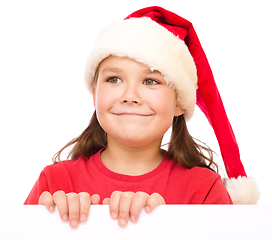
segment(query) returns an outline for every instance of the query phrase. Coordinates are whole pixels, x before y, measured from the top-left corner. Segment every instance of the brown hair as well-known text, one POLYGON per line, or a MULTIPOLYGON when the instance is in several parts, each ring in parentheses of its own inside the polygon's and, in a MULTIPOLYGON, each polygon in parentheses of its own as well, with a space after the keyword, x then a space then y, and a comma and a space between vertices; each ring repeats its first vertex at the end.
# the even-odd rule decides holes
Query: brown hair
POLYGON ((55 154, 53 158, 53 162, 57 162, 60 161, 60 156, 64 149, 65 149, 70 146, 74 145, 67 158, 70 159, 74 159, 80 156, 88 158, 105 146, 107 146, 107 136, 105 132, 101 127, 97 119, 96 115, 96 111, 94 111, 93 115, 90 122, 88 126, 79 137, 73 139, 64 146, 60 151, 55 154))
MULTIPOLYGON (((216 169, 218 173, 218 168, 217 164, 213 160, 213 151, 209 148, 196 143, 193 138, 189 133, 183 115, 177 116, 179 117, 174 117, 172 125, 172 132, 170 141, 168 145, 168 150, 166 153, 166 155, 182 166, 189 168, 196 166, 208 168, 212 170, 216 169), (204 155, 203 150, 208 153, 209 157, 204 155)), ((53 162, 60 161, 60 156, 63 150, 70 146, 74 145, 68 156, 68 159, 74 159, 80 156, 87 159, 98 151, 102 148, 107 146, 107 136, 105 131, 101 127, 97 119, 95 110, 88 127, 86 128, 80 136, 72 140, 63 147, 60 151, 55 154, 53 158, 53 162)))
POLYGON ((213 157, 213 152, 208 146, 201 142, 203 145, 198 144, 190 134, 187 127, 186 122, 182 114, 179 116, 174 118, 172 125, 172 132, 166 155, 171 158, 180 165, 189 168, 196 166, 209 168, 209 169, 218 171, 218 165, 214 162, 213 157), (204 151, 209 155, 207 156, 203 153, 204 151))

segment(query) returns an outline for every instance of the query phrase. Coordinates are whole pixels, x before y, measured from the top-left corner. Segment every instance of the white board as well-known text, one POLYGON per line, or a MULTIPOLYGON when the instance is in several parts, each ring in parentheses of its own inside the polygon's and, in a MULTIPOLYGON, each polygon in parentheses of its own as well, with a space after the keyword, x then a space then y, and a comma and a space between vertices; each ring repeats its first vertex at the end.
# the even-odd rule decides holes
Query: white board
POLYGON ((90 216, 87 222, 74 229, 70 228, 68 224, 61 221, 57 210, 53 213, 49 213, 44 206, 12 206, 0 207, 0 239, 7 240, 24 240, 63 239, 67 240, 72 239, 140 239, 180 239, 201 240, 206 239, 213 240, 255 239, 268 240, 272 240, 272 206, 254 206, 200 205, 171 205, 159 206, 149 215, 142 210, 138 223, 134 224, 130 222, 125 228, 119 227, 116 221, 111 219, 109 215, 108 206, 97 205, 91 207, 90 216))

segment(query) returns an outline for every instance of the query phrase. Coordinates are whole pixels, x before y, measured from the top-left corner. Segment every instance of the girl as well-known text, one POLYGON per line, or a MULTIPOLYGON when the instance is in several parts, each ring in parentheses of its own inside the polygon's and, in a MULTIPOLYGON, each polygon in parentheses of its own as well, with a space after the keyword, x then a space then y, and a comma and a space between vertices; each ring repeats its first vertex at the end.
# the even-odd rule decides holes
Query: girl
MULTIPOLYGON (((239 202, 243 197, 235 195, 236 189, 230 188, 231 199, 220 177, 215 171, 218 167, 213 161, 211 150, 196 143, 188 132, 185 121, 192 117, 196 103, 206 115, 217 136, 229 178, 235 179, 226 181, 226 186, 233 186, 233 182, 248 182, 244 169, 239 157, 239 151, 208 63, 191 23, 169 11, 158 7, 150 7, 135 12, 122 21, 110 24, 99 35, 86 66, 86 82, 93 95, 95 111, 89 125, 81 135, 70 142, 58 152, 54 159, 55 163, 44 168, 24 204, 43 204, 52 212, 57 204, 62 221, 69 221, 70 227, 76 227, 79 223, 87 220, 90 204, 108 204, 111 217, 117 219, 120 226, 125 226, 129 220, 136 222, 143 206, 146 212, 150 212, 159 204, 232 204, 232 201, 239 202), (163 136, 172 124, 172 134, 167 152, 160 149, 163 136), (61 152, 67 147, 74 145, 68 157, 73 160, 59 161, 61 152), (209 157, 202 152, 207 151, 209 157)), ((254 183, 249 183, 250 201, 241 203, 255 203, 259 198, 254 183)))

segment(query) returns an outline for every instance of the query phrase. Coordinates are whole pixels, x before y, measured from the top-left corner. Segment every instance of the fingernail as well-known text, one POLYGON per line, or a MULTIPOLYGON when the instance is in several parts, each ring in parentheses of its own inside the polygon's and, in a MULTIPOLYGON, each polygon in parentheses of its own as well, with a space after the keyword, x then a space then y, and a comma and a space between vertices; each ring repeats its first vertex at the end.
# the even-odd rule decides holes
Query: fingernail
POLYGON ((121 218, 119 220, 119 225, 121 226, 125 226, 126 224, 126 223, 125 219, 121 218))
POLYGON ((146 212, 149 213, 150 211, 150 207, 147 206, 146 208, 146 212))
POLYGON ((69 219, 68 215, 63 215, 62 218, 63 221, 68 221, 69 219))
POLYGON ((50 206, 49 209, 50 212, 53 212, 54 210, 54 206, 50 206))
POLYGON ((70 222, 70 226, 73 228, 77 227, 78 226, 78 222, 75 220, 74 220, 70 222))
POLYGON ((113 219, 117 219, 118 217, 116 213, 114 211, 112 214, 111 212, 111 216, 113 219))
POLYGON ((135 222, 136 220, 137 219, 133 216, 131 216, 130 219, 131 222, 135 222))
POLYGON ((83 222, 87 220, 87 216, 84 214, 83 213, 80 217, 80 221, 82 221, 83 222))

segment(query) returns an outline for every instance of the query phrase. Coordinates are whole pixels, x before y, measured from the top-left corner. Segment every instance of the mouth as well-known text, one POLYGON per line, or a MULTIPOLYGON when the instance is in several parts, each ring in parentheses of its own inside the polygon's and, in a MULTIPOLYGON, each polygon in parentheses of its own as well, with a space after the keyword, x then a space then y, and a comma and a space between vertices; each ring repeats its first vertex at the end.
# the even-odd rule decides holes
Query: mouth
POLYGON ((113 115, 127 117, 148 117, 154 115, 152 114, 146 114, 131 112, 122 112, 120 113, 112 113, 113 115))

